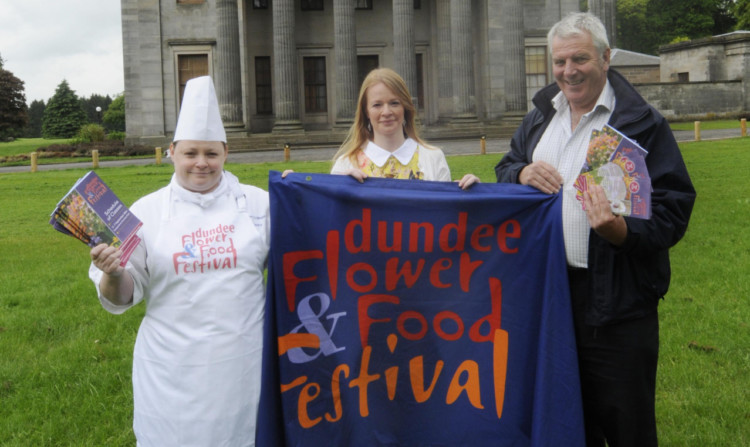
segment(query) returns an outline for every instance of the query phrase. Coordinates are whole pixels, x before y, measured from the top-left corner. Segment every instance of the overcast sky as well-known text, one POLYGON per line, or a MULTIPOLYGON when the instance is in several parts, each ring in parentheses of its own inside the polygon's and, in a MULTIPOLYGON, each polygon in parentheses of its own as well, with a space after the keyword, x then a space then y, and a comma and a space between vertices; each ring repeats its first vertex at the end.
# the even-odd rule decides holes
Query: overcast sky
POLYGON ((24 82, 26 100, 29 105, 34 100, 42 100, 46 103, 53 96, 58 85, 65 79, 79 97, 89 97, 93 94, 108 95, 113 98, 124 91, 124 83, 120 0, 0 0, 0 56, 4 61, 4 68, 24 82))

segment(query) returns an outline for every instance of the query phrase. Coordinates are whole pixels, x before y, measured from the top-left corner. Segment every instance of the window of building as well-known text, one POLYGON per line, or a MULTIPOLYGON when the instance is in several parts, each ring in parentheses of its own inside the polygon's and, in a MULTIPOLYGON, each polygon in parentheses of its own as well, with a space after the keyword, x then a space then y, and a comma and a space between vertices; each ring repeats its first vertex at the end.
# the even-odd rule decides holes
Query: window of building
POLYGON ((255 73, 256 95, 256 113, 264 115, 273 113, 272 83, 271 70, 271 58, 267 56, 255 57, 255 73))
POLYGON ((301 11, 320 11, 324 10, 324 4, 323 0, 301 0, 301 11))
POLYGON ((179 4, 201 4, 205 3, 205 0, 177 0, 176 3, 179 4))
POLYGON ((305 103, 305 111, 308 113, 320 113, 327 112, 326 66, 325 57, 307 57, 303 58, 304 81, 305 103))
POLYGON ((209 73, 209 69, 208 54, 181 54, 177 56, 179 95, 180 105, 184 92, 186 83, 191 79, 196 77, 208 75, 209 73))
POLYGON ((268 0, 253 0, 253 9, 268 9, 268 0))
POLYGON ((547 72, 548 74, 546 46, 526 46, 525 51, 526 90, 527 103, 529 110, 533 107, 532 101, 534 94, 548 83, 547 72))
POLYGON ((678 82, 683 83, 688 83, 689 81, 689 72, 681 72, 679 73, 678 74, 678 82))
POLYGON ((414 9, 418 10, 421 9, 421 0, 414 0, 414 9))
POLYGON ((372 0, 356 0, 356 4, 355 9, 360 10, 371 10, 373 9, 372 4, 372 0))
POLYGON ((357 66, 358 82, 357 87, 358 91, 368 73, 379 66, 379 56, 375 55, 365 55, 361 56, 357 56, 357 66))

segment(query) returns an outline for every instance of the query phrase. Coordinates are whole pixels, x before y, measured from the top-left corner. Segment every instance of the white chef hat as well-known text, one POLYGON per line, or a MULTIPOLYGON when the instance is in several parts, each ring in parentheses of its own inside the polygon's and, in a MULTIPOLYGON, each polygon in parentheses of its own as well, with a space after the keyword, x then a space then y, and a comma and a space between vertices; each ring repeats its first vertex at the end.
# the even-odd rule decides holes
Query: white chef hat
POLYGON ((228 142, 220 114, 218 102, 214 86, 210 75, 189 79, 186 85, 178 120, 174 135, 173 141, 186 140, 217 141, 228 142))

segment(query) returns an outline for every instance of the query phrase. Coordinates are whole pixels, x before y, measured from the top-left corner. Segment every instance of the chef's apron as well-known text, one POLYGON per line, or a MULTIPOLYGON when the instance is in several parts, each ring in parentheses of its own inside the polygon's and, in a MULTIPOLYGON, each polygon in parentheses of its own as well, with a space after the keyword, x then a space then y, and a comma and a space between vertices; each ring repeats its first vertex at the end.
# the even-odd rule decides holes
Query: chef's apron
POLYGON ((246 199, 232 174, 229 188, 235 200, 219 199, 224 205, 194 203, 187 214, 172 216, 176 193, 171 187, 162 204, 165 216, 155 241, 148 245, 149 296, 146 313, 138 333, 134 351, 133 376, 134 398, 134 429, 140 446, 253 446, 254 442, 257 405, 259 401, 264 300, 263 269, 267 254, 267 244, 246 210, 246 199))

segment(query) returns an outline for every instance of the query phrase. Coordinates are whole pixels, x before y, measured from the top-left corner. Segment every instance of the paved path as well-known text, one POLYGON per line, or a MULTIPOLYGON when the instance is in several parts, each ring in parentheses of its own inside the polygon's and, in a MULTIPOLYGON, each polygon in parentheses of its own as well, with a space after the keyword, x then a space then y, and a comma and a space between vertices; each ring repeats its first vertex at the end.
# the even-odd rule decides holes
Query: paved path
MULTIPOLYGON (((481 154, 481 144, 479 139, 473 140, 430 140, 431 143, 441 148, 446 155, 460 155, 481 154)), ((280 162, 284 160, 283 150, 265 151, 231 152, 231 147, 228 162, 233 163, 247 163, 280 162)), ((292 147, 289 158, 294 161, 330 161, 337 150, 334 148, 296 149, 292 147)), ((510 147, 510 139, 487 139, 485 143, 485 150, 487 154, 496 154, 499 162, 500 155, 508 151, 510 147)), ((701 130, 701 140, 712 140, 739 137, 740 133, 739 129, 723 129, 719 130, 701 130)), ((153 158, 125 158, 120 160, 100 161, 100 167, 111 167, 131 165, 143 165, 155 163, 153 158)), ((77 162, 65 164, 38 164, 38 171, 55 170, 91 167, 91 162, 77 162)), ((690 131, 674 131, 675 137, 678 142, 694 141, 694 131, 690 131)), ((29 172, 30 166, 0 167, 0 173, 11 172, 29 172)))

